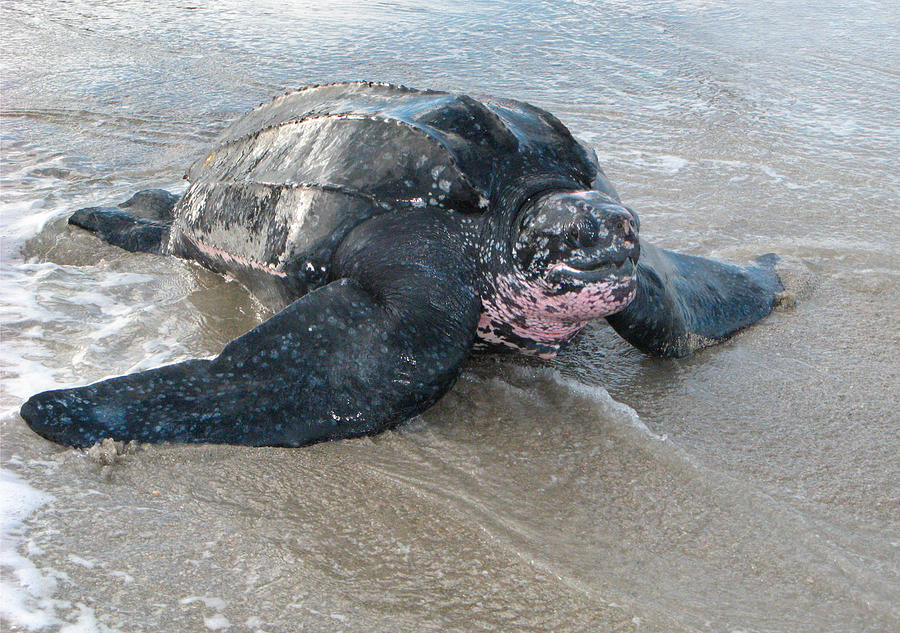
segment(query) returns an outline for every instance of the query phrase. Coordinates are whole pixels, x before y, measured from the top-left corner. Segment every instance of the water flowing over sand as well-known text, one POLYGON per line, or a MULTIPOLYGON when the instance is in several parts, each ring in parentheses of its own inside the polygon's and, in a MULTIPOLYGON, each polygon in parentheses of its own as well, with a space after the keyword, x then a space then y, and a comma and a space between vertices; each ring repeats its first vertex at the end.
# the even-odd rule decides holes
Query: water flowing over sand
POLYGON ((814 3, 700 0, 512 2, 497 0, 430 1, 253 3, 91 2, 9 2, 2 4, 2 201, 0 463, 0 629, 13 631, 516 632, 881 632, 900 629, 900 382, 898 374, 900 183, 900 16, 888 2, 814 3), (457 385, 436 407, 393 433, 295 450, 204 446, 158 446, 87 452, 56 447, 31 433, 16 411, 31 393, 219 352, 225 343, 269 316, 242 287, 178 259, 125 253, 65 224, 67 212, 84 205, 117 203, 143 187, 183 191, 182 173, 226 124, 261 101, 304 84, 367 79, 524 99, 551 111, 594 147, 625 202, 639 211, 644 237, 683 252, 743 260, 768 251, 786 256, 792 304, 725 344, 677 362, 645 358, 599 322, 552 363, 493 356, 475 358, 457 385))

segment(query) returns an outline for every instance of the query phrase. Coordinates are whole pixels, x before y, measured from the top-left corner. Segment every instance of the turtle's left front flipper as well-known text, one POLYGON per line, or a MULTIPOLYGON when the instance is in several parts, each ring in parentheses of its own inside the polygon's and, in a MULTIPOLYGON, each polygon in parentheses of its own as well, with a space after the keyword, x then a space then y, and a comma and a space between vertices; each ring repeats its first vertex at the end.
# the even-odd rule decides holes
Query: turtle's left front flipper
POLYGON ((778 258, 773 254, 764 255, 745 267, 657 248, 642 241, 637 270, 638 287, 636 296, 626 309, 606 318, 614 329, 634 346, 648 354, 665 357, 684 357, 697 350, 723 341, 768 315, 777 302, 776 295, 785 289, 774 268, 778 258))
POLYGON ((72 446, 87 446, 107 437, 146 442, 202 442, 253 445, 294 446, 379 432, 422 412, 451 387, 470 352, 481 306, 472 266, 449 228, 433 216, 416 225, 415 219, 383 217, 370 220, 354 230, 342 246, 335 265, 341 278, 308 294, 251 331, 228 344, 219 356, 211 360, 191 360, 82 387, 41 393, 28 400, 20 412, 33 430, 50 440, 72 446))

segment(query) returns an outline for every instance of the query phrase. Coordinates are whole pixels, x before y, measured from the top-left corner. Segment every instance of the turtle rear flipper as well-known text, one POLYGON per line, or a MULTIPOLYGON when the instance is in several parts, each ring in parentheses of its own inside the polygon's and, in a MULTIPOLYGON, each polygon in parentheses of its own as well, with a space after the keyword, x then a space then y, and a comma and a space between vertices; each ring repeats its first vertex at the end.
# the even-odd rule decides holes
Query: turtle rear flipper
POLYGON ((116 206, 121 209, 125 210, 132 215, 147 220, 156 221, 166 223, 171 223, 175 205, 180 197, 162 189, 149 189, 136 192, 130 199, 116 206))
POLYGON ((179 197, 163 190, 156 189, 139 191, 128 200, 115 207, 90 207, 75 211, 69 219, 69 223, 93 232, 109 243, 132 252, 162 253, 167 243, 173 216, 173 208, 179 197))
POLYGON ((638 287, 634 300, 623 310, 606 318, 617 333, 643 352, 660 357, 684 357, 697 350, 723 341, 769 314, 777 302, 777 295, 785 289, 774 268, 779 258, 773 254, 763 255, 746 267, 664 250, 641 241, 641 253, 637 268, 638 287))
POLYGON ((229 343, 215 359, 197 359, 108 380, 83 387, 45 392, 28 399, 20 413, 33 430, 52 441, 72 446, 88 446, 105 438, 151 442, 201 442, 253 445, 294 446, 379 432, 424 411, 452 386, 470 352, 481 306, 471 262, 453 236, 453 231, 428 208, 412 233, 404 217, 381 216, 357 226, 340 248, 335 266, 339 279, 308 294, 246 334, 229 343))

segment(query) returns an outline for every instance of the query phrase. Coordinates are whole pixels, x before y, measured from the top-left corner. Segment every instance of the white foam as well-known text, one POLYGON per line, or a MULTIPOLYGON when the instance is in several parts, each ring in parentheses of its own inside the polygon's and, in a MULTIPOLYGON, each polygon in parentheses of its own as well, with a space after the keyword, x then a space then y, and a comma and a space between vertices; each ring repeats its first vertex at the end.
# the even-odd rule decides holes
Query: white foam
MULTIPOLYGON (((113 629, 98 621, 93 609, 81 603, 73 605, 67 601, 54 598, 60 580, 68 580, 68 575, 50 568, 41 568, 19 551, 24 550, 32 557, 42 554, 42 549, 31 541, 24 542, 24 521, 38 509, 54 500, 52 496, 34 488, 9 470, 0 468, 0 566, 4 569, 0 583, 0 616, 11 625, 30 631, 40 631, 52 627, 60 633, 117 633, 113 629), (76 610, 63 617, 60 613, 76 610)), ((68 555, 71 561, 90 568, 95 564, 74 555, 68 555)))
POLYGON ((79 612, 76 621, 65 625, 59 629, 59 633, 114 633, 115 630, 99 622, 96 617, 93 609, 81 603, 76 605, 79 612))
POLYGON ((671 175, 676 174, 691 163, 688 160, 678 156, 663 154, 649 156, 642 152, 637 152, 640 157, 633 159, 635 164, 659 170, 671 175))
POLYGON ((217 612, 211 616, 203 618, 204 625, 209 629, 214 631, 227 629, 231 627, 230 621, 221 612, 227 607, 227 603, 220 598, 204 596, 190 596, 179 600, 180 604, 187 605, 197 602, 202 602, 206 608, 215 610, 217 612))
POLYGON ((203 619, 205 626, 211 630, 223 630, 229 628, 231 625, 229 620, 224 616, 220 614, 216 614, 214 616, 203 619))
POLYGON ((5 469, 0 469, 0 534, 4 538, 20 529, 22 521, 40 507, 51 501, 52 497, 30 486, 15 474, 5 469))
POLYGON ((206 608, 209 608, 218 611, 224 610, 228 604, 220 598, 215 597, 197 596, 190 596, 179 600, 180 604, 187 605, 197 602, 202 602, 206 608))
POLYGON ((27 203, 8 203, 0 205, 0 232, 4 239, 4 249, 8 249, 12 246, 18 246, 39 233, 49 221, 65 212, 62 208, 54 207, 47 209, 43 201, 38 200, 27 203))
POLYGON ((59 376, 59 374, 71 374, 66 370, 52 370, 39 360, 39 355, 35 350, 27 348, 23 342, 4 340, 0 354, 0 366, 8 373, 4 377, 2 390, 4 405, 9 403, 9 395, 18 398, 16 405, 10 410, 4 409, 4 414, 17 412, 22 400, 37 392, 68 386, 76 382, 75 377, 70 375, 59 376))
POLYGON ((658 163, 663 169, 672 174, 678 173, 682 169, 688 165, 689 161, 681 157, 669 155, 662 155, 658 157, 658 163))
POLYGON ((120 578, 124 584, 130 584, 134 582, 134 577, 127 573, 122 571, 115 570, 110 572, 110 575, 117 578, 120 578))
POLYGON ((67 558, 73 563, 88 569, 92 569, 96 566, 95 562, 81 557, 74 554, 69 554, 67 558))
POLYGON ((4 571, 3 578, 0 582, 0 614, 9 622, 29 630, 37 630, 56 623, 55 610, 47 602, 56 589, 56 580, 52 575, 43 573, 27 558, 17 551, 22 542, 23 521, 39 508, 52 501, 52 497, 32 487, 10 471, 0 468, 0 566, 4 571), (15 579, 18 586, 7 581, 15 579))

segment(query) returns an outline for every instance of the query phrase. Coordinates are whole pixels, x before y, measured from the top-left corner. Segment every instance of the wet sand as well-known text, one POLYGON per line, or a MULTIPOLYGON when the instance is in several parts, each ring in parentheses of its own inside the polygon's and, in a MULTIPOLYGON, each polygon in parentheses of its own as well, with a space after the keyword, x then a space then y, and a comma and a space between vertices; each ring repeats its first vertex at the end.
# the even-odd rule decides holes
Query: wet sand
POLYGON ((3 6, 3 120, 0 417, 3 503, 0 618, 3 630, 83 631, 621 631, 876 632, 900 629, 900 441, 898 437, 898 198, 897 21, 887 6, 864 3, 800 8, 778 3, 502 3, 344 5, 182 7, 131 1, 107 7, 10 2, 3 6), (181 173, 231 119, 265 99, 301 84, 367 78, 525 99, 550 110, 594 147, 624 200, 641 214, 643 238, 683 252, 742 260, 771 251, 795 260, 794 302, 729 342, 676 362, 646 358, 599 323, 552 363, 493 356, 475 358, 451 394, 419 419, 381 436, 293 450, 200 446, 157 446, 106 457, 51 445, 30 432, 15 411, 30 393, 218 352, 226 342, 268 316, 241 287, 179 260, 122 252, 64 224, 66 214, 82 205, 118 202, 142 187, 183 188, 181 173))

